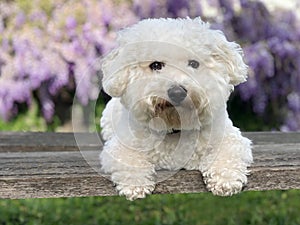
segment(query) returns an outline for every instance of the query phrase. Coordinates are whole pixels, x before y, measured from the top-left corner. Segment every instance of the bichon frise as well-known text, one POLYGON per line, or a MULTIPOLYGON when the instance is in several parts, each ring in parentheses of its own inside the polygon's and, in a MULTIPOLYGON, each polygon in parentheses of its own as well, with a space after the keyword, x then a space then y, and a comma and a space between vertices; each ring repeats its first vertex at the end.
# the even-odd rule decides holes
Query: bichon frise
POLYGON ((119 32, 117 41, 118 46, 107 55, 102 61, 103 79, 103 88, 109 95, 113 97, 106 107, 101 118, 102 133, 105 143, 100 158, 103 172, 110 175, 120 195, 125 195, 127 199, 132 200, 139 198, 143 198, 154 190, 155 184, 168 176, 158 176, 157 170, 176 171, 180 169, 195 170, 201 171, 207 189, 216 195, 227 196, 240 192, 247 181, 247 167, 252 163, 251 141, 241 135, 239 129, 233 126, 226 109, 226 103, 235 85, 245 81, 247 76, 247 67, 243 61, 243 51, 237 43, 227 41, 223 33, 217 30, 213 30, 199 18, 193 19, 147 19, 119 32))

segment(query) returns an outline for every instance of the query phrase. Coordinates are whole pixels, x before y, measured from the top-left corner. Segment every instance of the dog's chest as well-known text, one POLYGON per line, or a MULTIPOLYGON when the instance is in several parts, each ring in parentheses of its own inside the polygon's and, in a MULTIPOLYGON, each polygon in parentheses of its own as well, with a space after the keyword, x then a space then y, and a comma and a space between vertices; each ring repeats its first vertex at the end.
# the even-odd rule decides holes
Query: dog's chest
POLYGON ((149 159, 152 163, 156 165, 156 169, 160 169, 179 170, 177 169, 185 168, 188 163, 196 157, 198 160, 201 154, 201 149, 199 149, 200 144, 199 143, 199 138, 197 133, 193 132, 181 132, 173 134, 167 135, 166 134, 165 138, 155 145, 153 150, 148 152, 149 159))

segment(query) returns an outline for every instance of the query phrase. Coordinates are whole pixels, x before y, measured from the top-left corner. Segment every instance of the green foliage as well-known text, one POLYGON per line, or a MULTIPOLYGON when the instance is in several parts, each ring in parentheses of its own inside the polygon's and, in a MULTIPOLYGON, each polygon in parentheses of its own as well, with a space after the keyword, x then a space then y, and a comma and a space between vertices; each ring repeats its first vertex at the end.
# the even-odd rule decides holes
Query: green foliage
POLYGON ((98 224, 105 225, 132 224, 159 225, 175 224, 194 225, 232 225, 236 224, 241 225, 245 224, 250 225, 264 224, 265 225, 277 225, 284 224, 293 225, 300 224, 299 210, 300 206, 299 196, 299 191, 292 190, 288 191, 246 192, 235 196, 226 198, 213 196, 209 193, 191 194, 161 195, 155 195, 149 196, 145 199, 132 202, 128 201, 123 197, 99 197, 77 198, 45 199, 11 200, 0 200, 0 224, 24 224, 63 225, 70 224, 75 225, 79 224, 90 225, 98 224))
POLYGON ((279 129, 281 121, 280 119, 275 120, 274 118, 261 116, 257 116, 251 109, 252 105, 241 100, 239 96, 237 94, 233 94, 230 98, 227 104, 228 112, 230 117, 233 122, 234 126, 238 127, 239 128, 243 131, 269 131, 273 129, 279 129))
POLYGON ((104 111, 105 106, 103 98, 98 98, 96 103, 95 112, 95 116, 94 114, 92 118, 96 118, 93 120, 95 121, 96 131, 99 132, 100 132, 101 129, 100 124, 100 119, 102 115, 103 109, 104 111))
POLYGON ((15 118, 11 121, 10 122, 6 122, 0 119, 0 131, 44 131, 51 130, 51 126, 47 126, 46 122, 45 121, 41 116, 39 113, 38 103, 34 102, 33 102, 28 110, 27 109, 22 112, 15 118))
POLYGON ((54 7, 53 6, 53 0, 41 0, 36 3, 33 2, 35 1, 21 0, 17 0, 15 1, 17 5, 20 9, 21 10, 27 14, 28 14, 33 10, 38 8, 42 10, 44 12, 45 12, 49 17, 52 12, 54 7))
POLYGON ((33 1, 23 0, 16 0, 16 2, 20 9, 24 11, 27 14, 32 10, 34 2, 33 1))
MULTIPOLYGON (((38 103, 35 101, 33 101, 30 107, 25 109, 24 110, 20 109, 21 112, 15 118, 8 122, 6 122, 0 119, 0 131, 32 131, 30 132, 39 131, 55 131, 63 124, 57 113, 55 115, 52 122, 47 124, 41 114, 38 103)), ((91 126, 90 129, 90 133, 95 131, 99 132, 101 130, 100 125, 100 119, 103 110, 105 106, 103 100, 100 96, 95 103, 90 101, 89 105, 82 109, 86 109, 91 115, 88 116, 90 121, 86 123, 91 126)), ((64 122, 69 122, 68 120, 64 122)))
POLYGON ((53 0, 40 0, 39 3, 39 8, 43 11, 50 17, 51 14, 54 8, 53 4, 53 0))

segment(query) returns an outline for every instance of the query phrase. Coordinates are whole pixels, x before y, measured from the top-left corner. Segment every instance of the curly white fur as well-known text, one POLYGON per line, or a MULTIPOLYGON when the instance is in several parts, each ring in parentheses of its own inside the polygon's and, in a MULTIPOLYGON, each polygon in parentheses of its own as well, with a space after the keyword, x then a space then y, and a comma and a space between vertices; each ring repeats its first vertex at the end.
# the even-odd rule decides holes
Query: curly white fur
POLYGON ((247 76, 247 67, 243 61, 242 50, 239 45, 233 42, 228 42, 221 31, 213 30, 199 18, 193 19, 147 19, 119 32, 118 46, 104 58, 102 66, 103 72, 103 89, 114 98, 106 106, 101 119, 102 135, 106 141, 100 157, 102 169, 105 173, 111 174, 111 179, 115 183, 120 195, 124 195, 130 200, 144 197, 152 192, 159 179, 156 173, 157 169, 177 170, 183 168, 190 170, 200 170, 203 175, 207 188, 215 194, 225 196, 240 192, 247 181, 247 167, 252 163, 251 141, 241 135, 239 129, 234 127, 226 110, 226 102, 235 85, 245 81, 247 76), (181 85, 187 94, 186 98, 178 104, 174 104, 168 93, 169 88, 175 85, 181 85), (153 71, 149 66, 154 62, 161 62, 162 68, 153 71), (192 67, 189 63, 191 59, 199 63, 199 67, 192 67))

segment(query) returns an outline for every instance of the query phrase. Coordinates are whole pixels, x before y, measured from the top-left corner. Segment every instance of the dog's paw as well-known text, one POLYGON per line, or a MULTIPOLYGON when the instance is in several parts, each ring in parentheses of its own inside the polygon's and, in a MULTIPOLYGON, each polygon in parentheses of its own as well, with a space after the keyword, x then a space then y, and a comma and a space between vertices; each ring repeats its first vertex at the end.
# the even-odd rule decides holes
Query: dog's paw
POLYGON ((117 185, 117 189, 119 193, 119 195, 124 195, 126 198, 127 199, 131 201, 141 198, 145 198, 147 194, 151 194, 155 187, 155 185, 138 186, 122 185, 117 185))
POLYGON ((242 174, 233 176, 219 176, 215 174, 214 176, 206 176, 204 177, 204 181, 208 190, 212 192, 214 195, 225 196, 230 196, 238 193, 242 191, 243 186, 247 183, 247 179, 246 175, 242 174))
POLYGON ((213 193, 214 195, 225 196, 230 196, 238 193, 241 192, 243 185, 244 184, 240 181, 215 181, 207 180, 207 189, 213 193))

